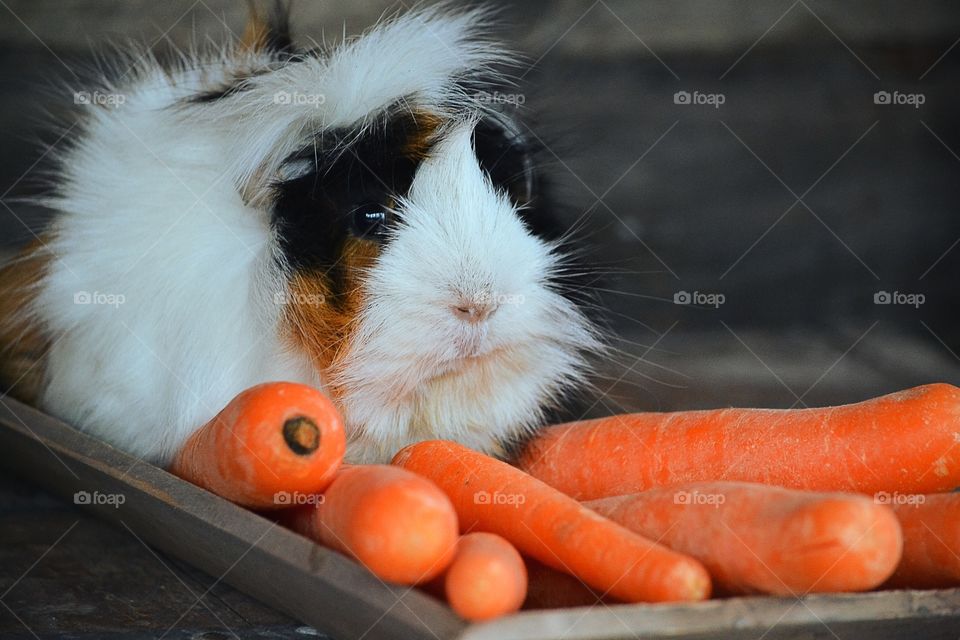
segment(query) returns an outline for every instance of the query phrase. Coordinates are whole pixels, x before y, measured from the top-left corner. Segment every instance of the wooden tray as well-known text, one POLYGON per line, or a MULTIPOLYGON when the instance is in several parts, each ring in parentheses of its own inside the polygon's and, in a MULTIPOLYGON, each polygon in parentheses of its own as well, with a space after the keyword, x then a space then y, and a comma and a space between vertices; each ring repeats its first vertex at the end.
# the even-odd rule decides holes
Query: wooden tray
POLYGON ((126 526, 151 545, 340 640, 392 638, 407 640, 526 640, 554 638, 573 640, 632 638, 732 639, 747 638, 941 638, 955 640, 960 636, 960 589, 925 591, 899 591, 786 598, 750 597, 683 605, 620 605, 521 613, 484 624, 467 624, 440 602, 416 590, 384 584, 355 563, 265 519, 118 450, 9 397, 0 404, 0 464, 75 503, 77 494, 90 497, 85 507, 105 519, 126 526), (122 505, 108 497, 123 495, 122 505))

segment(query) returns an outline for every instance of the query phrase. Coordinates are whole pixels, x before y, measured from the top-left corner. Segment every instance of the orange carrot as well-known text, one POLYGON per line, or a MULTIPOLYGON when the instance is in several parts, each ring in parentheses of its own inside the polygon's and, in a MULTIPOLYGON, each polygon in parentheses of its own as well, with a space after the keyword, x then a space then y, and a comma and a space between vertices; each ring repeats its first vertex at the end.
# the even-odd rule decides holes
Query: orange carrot
POLYGON ((707 567, 718 589, 728 593, 762 593, 791 595, 820 592, 864 591, 878 586, 891 575, 899 561, 903 543, 900 527, 891 509, 867 497, 855 494, 802 492, 763 485, 733 482, 684 484, 587 502, 586 506, 640 534, 660 541, 669 548, 695 557, 707 567))
POLYGON ((451 608, 462 617, 474 621, 488 620, 517 611, 524 602, 527 591, 527 574, 523 560, 515 548, 502 537, 491 533, 475 532, 462 535, 457 545, 457 551, 444 577, 444 591, 451 608))
POLYGON ((428 581, 446 569, 454 555, 458 538, 457 518, 449 499, 431 482, 406 470, 386 465, 343 466, 325 492, 312 504, 294 507, 281 517, 281 523, 308 537, 354 558, 383 580, 401 584, 413 584, 428 581))
POLYGON ((585 606, 594 606, 600 603, 616 603, 609 598, 603 598, 578 579, 570 574, 553 569, 535 560, 525 558, 528 580, 527 597, 523 604, 523 610, 532 610, 562 608, 585 606))
POLYGON ((688 482, 728 480, 755 482, 799 489, 827 491, 934 493, 960 487, 960 389, 947 384, 930 384, 846 406, 792 410, 739 409, 622 415, 550 427, 535 436, 520 456, 517 466, 561 491, 582 500, 634 493, 654 487, 688 482))
POLYGON ((286 382, 259 384, 242 392, 212 419, 192 435, 180 449, 169 468, 171 472, 229 500, 249 507, 270 509, 285 506, 295 494, 307 495, 321 491, 329 484, 341 462, 345 451, 344 426, 339 412, 324 394, 306 385, 286 382))
POLYGON ((672 601, 705 599, 710 593, 709 575, 699 562, 658 545, 596 514, 575 501, 507 464, 452 442, 434 440, 407 446, 394 457, 393 463, 433 480, 450 498, 459 516, 462 531, 486 531, 502 535, 521 551, 556 569, 570 572, 595 588, 627 601, 672 601))
POLYGON ((960 493, 943 494, 918 495, 889 494, 878 496, 883 502, 891 503, 904 531, 904 547, 902 561, 886 586, 901 588, 939 588, 960 586, 960 493))

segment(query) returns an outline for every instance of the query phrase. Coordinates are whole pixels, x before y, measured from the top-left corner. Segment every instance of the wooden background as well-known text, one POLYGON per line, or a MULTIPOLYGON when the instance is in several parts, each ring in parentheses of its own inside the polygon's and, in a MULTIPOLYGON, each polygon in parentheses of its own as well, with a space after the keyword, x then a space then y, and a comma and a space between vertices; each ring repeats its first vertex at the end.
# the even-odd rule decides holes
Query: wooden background
MULTIPOLYGON (((705 1, 595 0, 501 0, 505 36, 535 64, 519 88, 527 112, 541 123, 565 214, 572 221, 585 214, 596 257, 623 272, 597 284, 621 350, 598 380, 593 412, 744 405, 788 407, 854 401, 907 386, 940 380, 960 384, 960 324, 956 319, 960 256, 960 143, 958 77, 960 70, 960 5, 950 1, 848 0, 705 1), (876 291, 923 293, 927 300, 918 308, 873 303, 876 291), (680 291, 722 294, 726 302, 717 308, 676 305, 673 296, 680 291), (922 107, 874 104, 876 91, 923 94, 922 107), (723 94, 721 107, 674 104, 676 91, 723 94)), ((155 637, 177 617, 165 614, 194 599, 179 580, 201 594, 211 580, 170 562, 172 574, 133 537, 74 513, 19 481, 7 478, 0 493, 0 635, 53 637, 83 628, 88 637, 155 637), (50 551, 52 543, 75 521, 82 522, 50 551)), ((245 3, 225 0, 1 0, 0 22, 0 253, 27 241, 46 213, 18 199, 37 191, 38 159, 58 152, 38 145, 43 111, 69 112, 73 95, 43 88, 88 61, 91 43, 127 37, 182 46, 195 35, 217 39, 243 28, 245 3)), ((251 637, 304 637, 291 622, 218 585, 209 610, 195 607, 167 638, 251 637)), ((313 38, 356 32, 399 3, 376 0, 301 0, 294 9, 294 29, 313 38)))

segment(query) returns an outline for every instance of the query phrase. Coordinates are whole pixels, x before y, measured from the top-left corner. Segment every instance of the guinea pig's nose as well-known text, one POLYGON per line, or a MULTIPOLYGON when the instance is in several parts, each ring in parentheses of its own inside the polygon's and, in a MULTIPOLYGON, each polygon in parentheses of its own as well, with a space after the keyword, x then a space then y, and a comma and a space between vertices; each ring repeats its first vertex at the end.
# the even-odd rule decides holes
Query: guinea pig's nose
POLYGON ((495 301, 462 300, 450 306, 452 314, 459 319, 466 322, 475 323, 479 323, 489 318, 496 310, 498 306, 495 301))

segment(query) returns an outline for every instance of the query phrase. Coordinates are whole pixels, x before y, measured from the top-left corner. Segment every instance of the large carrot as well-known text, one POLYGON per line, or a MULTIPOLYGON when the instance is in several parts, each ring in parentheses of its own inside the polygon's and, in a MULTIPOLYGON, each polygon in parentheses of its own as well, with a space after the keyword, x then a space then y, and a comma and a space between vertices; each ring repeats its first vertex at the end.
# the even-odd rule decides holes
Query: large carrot
POLYGON ((634 493, 658 486, 699 481, 736 480, 823 491, 935 493, 960 486, 960 389, 948 384, 930 384, 845 406, 791 410, 737 409, 623 415, 555 426, 543 430, 528 443, 517 462, 519 467, 561 491, 582 500, 634 493))
POLYGON ((672 549, 696 557, 706 566, 719 590, 729 593, 763 593, 791 595, 813 592, 842 592, 870 590, 887 580, 899 562, 903 542, 900 527, 891 509, 867 497, 855 494, 805 492, 749 483, 717 482, 680 485, 586 502, 586 506, 642 535, 658 540, 672 549))
POLYGON ((459 535, 456 514, 447 496, 428 480, 403 469, 386 465, 343 466, 325 492, 311 504, 295 507, 281 515, 281 523, 310 538, 353 557, 383 580, 403 584, 414 584, 430 580, 446 569, 454 555, 459 535))
POLYGON ((892 504, 903 529, 904 537, 904 547, 902 561, 886 586, 905 588, 936 588, 960 586, 960 494, 955 493, 925 495, 881 494, 878 498, 887 503, 892 504))
POLYGON ((296 494, 307 495, 321 491, 329 484, 342 461, 345 449, 344 426, 339 412, 324 394, 306 385, 286 382, 273 382, 254 386, 237 395, 227 406, 189 438, 175 457, 170 467, 171 472, 229 500, 250 507, 270 509, 286 506, 296 494))
POLYGON ((523 559, 517 551, 507 540, 495 534, 479 532, 462 535, 457 545, 457 551, 443 578, 445 595, 452 609, 466 619, 476 621, 488 620, 517 611, 524 602, 527 592, 527 574, 523 559))
POLYGON ((486 531, 502 535, 521 551, 554 568, 572 573, 600 591, 630 602, 700 600, 709 596, 710 584, 708 573, 699 562, 658 545, 596 514, 575 501, 507 464, 452 442, 435 440, 407 446, 394 457, 393 463, 422 475, 436 483, 451 499, 459 517, 462 531, 486 531))

